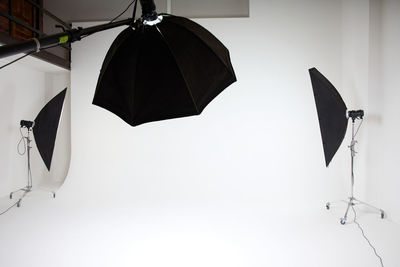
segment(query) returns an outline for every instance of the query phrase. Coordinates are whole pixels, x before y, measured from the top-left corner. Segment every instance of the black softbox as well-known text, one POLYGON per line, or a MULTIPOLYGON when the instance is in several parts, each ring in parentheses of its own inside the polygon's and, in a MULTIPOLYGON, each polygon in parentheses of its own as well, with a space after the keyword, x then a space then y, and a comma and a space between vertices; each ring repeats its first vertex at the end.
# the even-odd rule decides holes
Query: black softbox
POLYGON ((33 132, 38 150, 48 170, 50 170, 53 153, 55 145, 56 137, 60 119, 64 101, 65 96, 67 87, 58 94, 45 105, 34 120, 33 132))
POLYGON ((325 158, 326 167, 330 162, 340 146, 345 136, 348 120, 346 116, 347 107, 335 87, 315 68, 310 68, 309 72, 311 79, 312 85, 318 116, 325 158))

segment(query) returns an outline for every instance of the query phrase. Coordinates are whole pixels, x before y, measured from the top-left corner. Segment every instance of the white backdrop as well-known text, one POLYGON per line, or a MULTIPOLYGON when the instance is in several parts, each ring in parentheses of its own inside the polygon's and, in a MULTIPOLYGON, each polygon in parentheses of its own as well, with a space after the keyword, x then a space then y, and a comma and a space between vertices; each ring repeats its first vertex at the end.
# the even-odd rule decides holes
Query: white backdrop
MULTIPOLYGON (((111 113, 91 104, 101 64, 106 52, 113 40, 124 27, 91 36, 73 45, 71 80, 71 114, 72 156, 68 178, 54 201, 32 197, 27 207, 9 215, 1 233, 11 244, 8 248, 17 248, 20 242, 28 259, 18 257, 18 253, 6 249, 0 253, 0 262, 5 261, 4 266, 27 266, 320 266, 377 266, 378 262, 354 225, 341 226, 338 222, 344 210, 343 205, 328 212, 323 209, 326 201, 344 198, 349 190, 349 168, 348 135, 329 168, 325 168, 317 116, 307 68, 317 67, 340 91, 349 108, 364 108, 366 112, 375 100, 367 94, 372 90, 369 71, 382 43, 387 46, 386 40, 371 34, 374 25, 383 21, 389 24, 396 20, 390 9, 399 8, 396 1, 378 5, 388 13, 373 13, 371 6, 377 1, 252 1, 250 6, 250 18, 195 20, 212 32, 229 48, 238 81, 227 89, 208 106, 200 116, 150 123, 133 128, 111 113), (24 222, 29 219, 36 231, 24 230, 24 222), (16 238, 15 229, 20 229, 16 238)), ((368 130, 372 127, 368 117, 359 134, 358 155, 356 161, 357 196, 378 202, 388 208, 389 220, 380 220, 377 214, 361 214, 360 219, 389 266, 398 266, 400 262, 396 252, 400 231, 391 220, 400 214, 394 189, 386 195, 373 193, 378 181, 370 176, 372 167, 377 173, 380 167, 368 152, 375 137, 368 130)), ((396 185, 395 181, 386 181, 381 190, 396 185)), ((398 55, 393 46, 383 53, 398 55)), ((392 100, 388 86, 385 100, 392 100)), ((373 134, 381 136, 379 124, 373 134)), ((85 27, 96 23, 76 23, 85 27)), ((386 171, 393 177, 394 168, 386 171)), ((393 73, 385 79, 393 79, 393 73)))
MULTIPOLYGON (((319 208, 320 204, 311 204, 316 198, 324 199, 343 191, 340 180, 331 183, 322 177, 342 176, 346 173, 339 167, 329 171, 325 170, 316 112, 308 75, 308 67, 316 66, 331 73, 332 81, 341 86, 341 73, 333 70, 341 68, 342 40, 341 21, 337 19, 341 14, 340 5, 326 3, 313 5, 314 12, 304 5, 287 9, 288 4, 276 4, 271 6, 260 4, 250 19, 203 19, 198 21, 220 38, 230 50, 238 81, 221 94, 200 116, 153 123, 134 128, 126 124, 111 113, 91 104, 100 67, 105 54, 112 41, 121 29, 88 38, 83 42, 74 44, 72 72, 72 114, 73 157, 71 167, 71 175, 84 177, 69 182, 87 185, 79 187, 85 192, 90 185, 100 192, 106 191, 125 201, 133 202, 141 196, 152 204, 160 202, 165 203, 171 201, 178 206, 194 203, 205 209, 246 207, 261 208, 271 205, 280 197, 289 196, 304 210, 319 208), (298 13, 300 8, 302 16, 296 18, 291 12, 298 13)), ((278 211, 293 212, 293 203, 284 201, 278 211)), ((339 157, 334 161, 337 166, 345 164, 349 161, 339 157)), ((111 203, 100 195, 99 202, 111 203)))

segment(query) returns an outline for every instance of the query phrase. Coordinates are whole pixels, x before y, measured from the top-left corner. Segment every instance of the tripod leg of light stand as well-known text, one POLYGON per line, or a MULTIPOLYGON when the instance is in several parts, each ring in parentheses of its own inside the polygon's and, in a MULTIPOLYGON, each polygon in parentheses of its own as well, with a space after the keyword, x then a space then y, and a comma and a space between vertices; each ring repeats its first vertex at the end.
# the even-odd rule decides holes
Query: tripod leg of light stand
POLYGON ((385 211, 382 209, 376 207, 370 204, 359 200, 355 198, 353 199, 358 203, 353 203, 356 205, 357 205, 361 204, 366 206, 374 210, 375 210, 380 213, 382 219, 384 219, 386 215, 385 211))
POLYGON ((346 223, 348 214, 350 207, 354 206, 353 198, 348 198, 350 199, 347 203, 347 207, 344 215, 340 220, 340 222, 343 226, 346 223))
POLYGON ((30 149, 32 148, 30 145, 30 144, 32 140, 30 138, 30 133, 31 129, 28 129, 28 135, 25 137, 27 142, 27 169, 28 171, 27 176, 28 174, 27 186, 14 191, 10 193, 9 198, 11 199, 13 198, 13 194, 17 192, 22 191, 24 192, 24 195, 19 199, 17 203, 17 207, 20 207, 20 204, 22 199, 25 195, 31 191, 32 187, 31 173, 30 162, 30 149))
POLYGON ((30 192, 30 189, 27 187, 25 187, 14 191, 10 193, 9 198, 12 199, 13 198, 13 194, 20 191, 26 192, 30 192))
POLYGON ((358 205, 364 205, 380 213, 381 220, 382 219, 384 219, 386 215, 385 211, 381 209, 367 203, 359 200, 353 197, 350 197, 348 202, 347 203, 347 208, 343 218, 340 219, 340 223, 343 225, 347 222, 347 217, 350 207, 358 205))
POLYGON ((336 200, 338 201, 333 201, 327 202, 325 206, 328 211, 332 206, 333 206, 338 203, 343 202, 347 204, 349 202, 346 200, 336 200))

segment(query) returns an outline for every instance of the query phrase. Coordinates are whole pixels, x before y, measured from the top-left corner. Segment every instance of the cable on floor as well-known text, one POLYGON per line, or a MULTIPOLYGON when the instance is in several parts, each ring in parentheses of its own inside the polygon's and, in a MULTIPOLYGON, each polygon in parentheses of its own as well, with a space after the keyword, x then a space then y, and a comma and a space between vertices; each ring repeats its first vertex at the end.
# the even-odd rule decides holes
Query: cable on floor
POLYGON ((354 214, 354 218, 353 222, 357 225, 361 232, 364 239, 368 242, 369 246, 373 249, 374 253, 380 261, 381 266, 384 267, 383 261, 382 257, 378 254, 376 249, 372 244, 365 234, 363 229, 359 223, 358 224, 357 218, 357 214, 355 210, 354 206, 351 206, 352 209, 354 214))

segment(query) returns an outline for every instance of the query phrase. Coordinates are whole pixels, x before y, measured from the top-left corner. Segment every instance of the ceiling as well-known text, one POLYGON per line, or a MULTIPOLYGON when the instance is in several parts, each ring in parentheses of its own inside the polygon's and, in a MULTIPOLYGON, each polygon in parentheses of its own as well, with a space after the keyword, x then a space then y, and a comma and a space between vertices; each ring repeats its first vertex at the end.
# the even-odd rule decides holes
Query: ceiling
MULTIPOLYGON (((133 0, 67 0, 44 0, 44 7, 57 16, 66 21, 71 22, 98 21, 107 21, 112 19, 122 12, 133 0)), ((164 12, 187 17, 248 17, 249 13, 249 0, 155 0, 158 14, 164 12)), ((131 6, 121 18, 127 18, 132 16, 133 7, 131 6)), ((138 4, 137 16, 141 13, 140 4, 138 4)))

